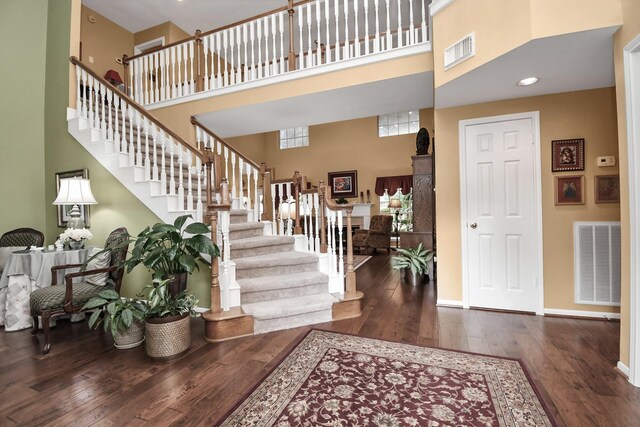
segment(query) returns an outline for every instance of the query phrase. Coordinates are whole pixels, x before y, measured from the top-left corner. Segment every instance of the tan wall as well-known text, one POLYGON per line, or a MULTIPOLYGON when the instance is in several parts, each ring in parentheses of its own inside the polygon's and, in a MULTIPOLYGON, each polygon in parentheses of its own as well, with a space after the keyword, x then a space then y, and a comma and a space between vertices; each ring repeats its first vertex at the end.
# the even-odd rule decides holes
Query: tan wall
POLYGON ((622 0, 622 13, 624 21, 623 27, 616 34, 614 38, 614 58, 617 100, 619 149, 620 153, 621 199, 622 245, 622 294, 620 340, 620 361, 629 367, 629 344, 630 322, 629 310, 630 292, 630 234, 628 170, 628 149, 625 92, 626 88, 624 79, 623 50, 626 45, 640 33, 640 3, 636 0, 622 0))
POLYGON ((132 55, 133 51, 133 34, 89 8, 82 6, 81 15, 81 27, 80 40, 82 44, 82 62, 86 64, 100 76, 104 76, 109 69, 113 69, 117 71, 124 80, 124 66, 116 62, 116 58, 122 58, 123 54, 132 55), (96 18, 96 23, 91 23, 88 18, 90 14, 96 18), (94 62, 90 64, 89 57, 93 57, 94 62))
POLYGON ((622 15, 619 0, 487 0, 483 1, 471 0, 457 0, 434 17, 433 22, 433 31, 435 74, 435 86, 438 87, 488 62, 533 39, 622 24, 622 15), (448 70, 444 71, 444 50, 475 30, 476 50, 475 56, 448 70))
MULTIPOLYGON (((310 146, 283 150, 279 149, 279 134, 274 132, 230 139, 230 143, 241 150, 265 142, 266 164, 275 169, 275 175, 278 180, 292 176, 297 168, 314 186, 321 180, 327 182, 327 173, 334 171, 358 170, 358 192, 370 190, 374 214, 378 211, 378 196, 374 194, 376 177, 412 174, 411 156, 415 154, 415 134, 379 138, 377 134, 377 116, 360 119, 337 122, 309 127, 310 146)), ((433 109, 420 110, 420 127, 426 127, 432 135, 433 124, 433 109)))
POLYGON ((171 22, 169 21, 135 33, 133 42, 135 46, 161 37, 165 37, 165 44, 169 44, 190 37, 191 35, 187 33, 171 22))
POLYGON ((231 146, 248 159, 258 164, 258 165, 263 162, 267 162, 268 141, 272 138, 272 133, 262 133, 258 134, 244 136, 231 138, 226 140, 231 146))
POLYGON ((430 52, 403 58, 376 63, 354 68, 327 73, 311 77, 266 86, 250 90, 242 91, 153 110, 152 113, 183 138, 187 141, 195 141, 195 133, 189 119, 193 115, 282 99, 300 95, 315 93, 377 81, 429 71, 433 69, 433 58, 430 52))
POLYGON ((574 304, 573 267, 573 221, 619 220, 620 208, 618 204, 594 204, 594 175, 612 174, 617 173, 617 168, 600 168, 596 166, 596 157, 604 155, 618 155, 615 92, 613 88, 601 89, 503 101, 439 110, 435 112, 437 142, 436 147, 437 210, 436 215, 438 242, 438 298, 456 300, 462 300, 461 234, 460 228, 459 132, 458 128, 460 120, 522 112, 540 111, 543 230, 543 247, 545 308, 614 312, 619 309, 611 307, 574 304), (554 206, 554 176, 551 172, 551 140, 585 137, 585 171, 578 173, 586 176, 585 205, 571 206, 554 206))

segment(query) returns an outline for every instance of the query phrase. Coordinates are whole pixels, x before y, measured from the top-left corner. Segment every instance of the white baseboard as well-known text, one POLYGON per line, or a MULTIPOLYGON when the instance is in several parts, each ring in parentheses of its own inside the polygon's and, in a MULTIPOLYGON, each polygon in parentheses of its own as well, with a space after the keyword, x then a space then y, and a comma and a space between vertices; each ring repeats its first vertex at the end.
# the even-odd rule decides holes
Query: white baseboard
POLYGON ((599 312, 593 311, 571 310, 563 309, 558 309, 544 308, 544 314, 553 315, 563 316, 578 317, 599 318, 608 319, 620 319, 620 314, 618 313, 599 312))
POLYGON ((439 306, 463 308, 463 304, 462 301, 457 300, 437 299, 437 301, 436 305, 439 306))
POLYGON ((619 371, 629 378, 630 372, 629 368, 620 361, 618 361, 616 366, 619 371))

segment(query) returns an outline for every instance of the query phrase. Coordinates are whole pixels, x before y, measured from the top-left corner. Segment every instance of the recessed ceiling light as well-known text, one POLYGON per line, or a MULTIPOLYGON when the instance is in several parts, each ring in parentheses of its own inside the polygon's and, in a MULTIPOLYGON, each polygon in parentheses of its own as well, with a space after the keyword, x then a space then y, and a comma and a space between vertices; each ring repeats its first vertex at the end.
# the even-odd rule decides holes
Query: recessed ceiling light
POLYGON ((532 85, 538 82, 540 80, 536 77, 529 77, 521 80, 516 84, 519 86, 527 86, 532 85))

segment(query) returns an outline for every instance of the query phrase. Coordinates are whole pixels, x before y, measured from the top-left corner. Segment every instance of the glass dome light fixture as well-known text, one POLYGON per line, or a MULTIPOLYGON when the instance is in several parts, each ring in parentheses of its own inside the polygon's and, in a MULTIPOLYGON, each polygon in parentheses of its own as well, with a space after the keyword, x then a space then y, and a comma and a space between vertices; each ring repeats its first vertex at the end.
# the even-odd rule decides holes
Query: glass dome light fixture
POLYGON ((528 78, 524 78, 517 83, 518 86, 529 86, 539 82, 539 78, 535 77, 526 77, 528 78))

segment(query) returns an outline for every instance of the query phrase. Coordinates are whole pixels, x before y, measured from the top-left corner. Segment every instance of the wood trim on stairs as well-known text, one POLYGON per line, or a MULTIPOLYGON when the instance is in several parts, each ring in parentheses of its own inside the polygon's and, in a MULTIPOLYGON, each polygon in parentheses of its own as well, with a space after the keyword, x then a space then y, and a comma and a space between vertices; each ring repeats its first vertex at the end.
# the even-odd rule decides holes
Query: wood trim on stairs
POLYGON ((332 320, 334 321, 359 317, 362 313, 362 299, 365 295, 361 292, 356 290, 355 294, 345 294, 342 300, 333 304, 332 311, 332 320))
POLYGON ((226 341, 246 336, 254 335, 254 321, 252 316, 245 314, 241 307, 234 307, 226 312, 213 313, 209 311, 203 314, 202 317, 205 321, 205 341, 214 343, 226 341))

